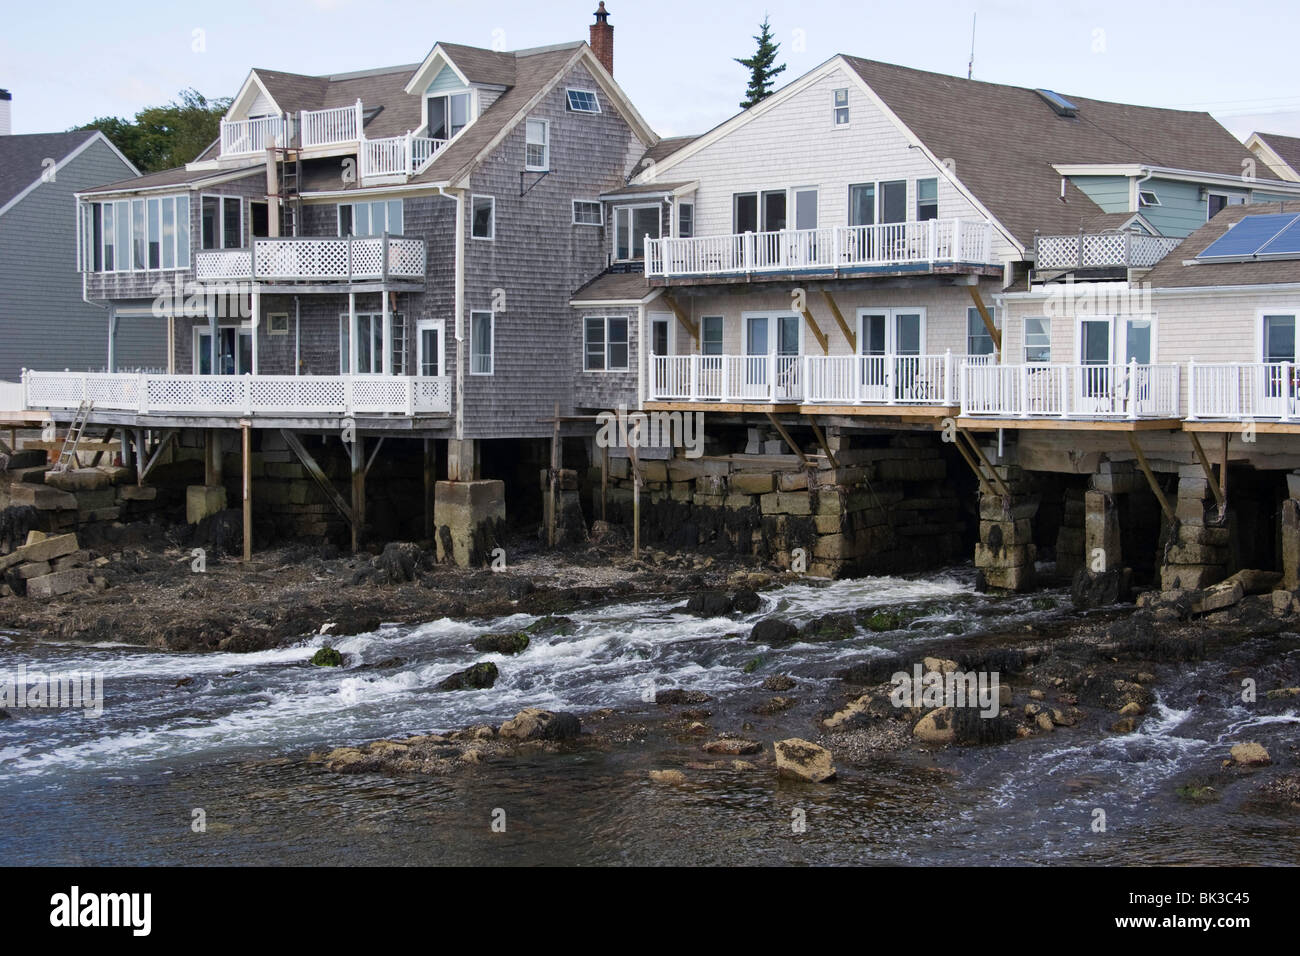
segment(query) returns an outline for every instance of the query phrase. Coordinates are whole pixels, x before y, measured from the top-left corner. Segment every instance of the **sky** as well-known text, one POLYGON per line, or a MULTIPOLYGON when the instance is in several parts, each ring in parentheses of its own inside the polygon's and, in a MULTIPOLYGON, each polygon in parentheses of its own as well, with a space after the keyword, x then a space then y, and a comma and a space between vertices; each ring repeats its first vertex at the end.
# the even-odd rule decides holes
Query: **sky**
MULTIPOLYGON (((970 58, 974 15, 974 78, 1096 98, 1164 107, 1208 110, 1242 139, 1254 129, 1300 136, 1300 85, 1295 76, 1300 8, 1293 0, 1257 0, 1246 8, 1200 0, 1054 3, 1019 0, 932 0, 928 5, 836 0, 605 0, 615 29, 615 76, 656 132, 663 136, 703 132, 737 112, 748 74, 732 58, 752 55, 757 24, 767 14, 787 68, 777 83, 786 83, 840 52, 964 77, 970 58)), ((324 75, 421 61, 437 40, 510 50, 587 38, 596 0, 547 0, 542 4, 512 0, 393 0, 228 0, 216 3, 63 1, 11 3, 0 38, 0 87, 11 91, 13 133, 60 131, 100 116, 130 116, 143 107, 166 103, 190 86, 209 97, 232 96, 253 66, 324 75)))

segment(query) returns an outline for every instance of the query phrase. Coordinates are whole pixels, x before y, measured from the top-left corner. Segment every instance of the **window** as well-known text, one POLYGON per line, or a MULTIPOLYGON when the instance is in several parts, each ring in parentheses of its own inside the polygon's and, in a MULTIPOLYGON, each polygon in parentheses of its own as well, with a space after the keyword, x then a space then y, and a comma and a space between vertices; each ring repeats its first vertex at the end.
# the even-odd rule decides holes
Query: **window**
POLYGON ((834 127, 848 126, 850 121, 849 102, 849 89, 838 89, 833 92, 833 111, 834 127))
MULTIPOLYGON (((383 313, 357 313, 356 317, 357 323, 357 367, 360 374, 383 374, 383 313)), ((394 375, 404 375, 406 367, 405 324, 403 313, 390 313, 392 328, 392 363, 394 375)), ((349 328, 349 315, 345 313, 340 315, 340 373, 350 375, 351 351, 349 328)))
POLYGON ((723 352, 723 316, 702 316, 701 321, 701 354, 721 356, 723 352))
POLYGON ((1043 317, 1026 317, 1024 321, 1024 355, 1026 364, 1039 363, 1050 363, 1051 359, 1050 328, 1050 319, 1043 317))
POLYGON ((818 191, 814 188, 794 189, 795 219, 795 228, 799 230, 812 230, 818 228, 818 191))
POLYGON ((573 225, 586 225, 603 226, 602 204, 598 201, 574 200, 572 205, 573 209, 573 225))
POLYGON ((269 212, 268 203, 263 201, 250 201, 249 206, 250 225, 250 238, 265 238, 269 236, 269 212))
POLYGON ((188 196, 176 196, 91 203, 84 207, 81 220, 84 268, 88 271, 132 271, 184 268, 189 265, 188 196))
POLYGON ((678 208, 678 233, 679 237, 686 238, 693 237, 694 207, 694 202, 680 202, 678 208))
POLYGON ((435 377, 441 375, 444 325, 443 320, 425 319, 419 321, 417 325, 418 367, 420 376, 435 377))
POLYGON ((236 249, 241 247, 243 231, 242 214, 242 200, 237 197, 202 196, 202 212, 201 249, 236 249))
POLYGON ((544 120, 530 120, 526 124, 526 169, 532 171, 544 171, 549 170, 549 123, 544 120))
POLYGON ((1267 363, 1296 362, 1296 317, 1292 315, 1266 314, 1263 318, 1263 361, 1267 363))
POLYGON ((271 336, 287 335, 289 331, 289 313, 269 313, 267 316, 267 334, 271 336))
POLYGON ((927 221, 937 219, 939 214, 938 205, 938 178, 927 178, 917 180, 917 221, 927 221))
POLYGON ((767 231, 779 231, 785 229, 787 225, 787 195, 785 190, 772 190, 763 192, 761 205, 762 217, 762 230, 767 231))
POLYGON ((569 89, 566 92, 568 110, 572 112, 597 113, 601 112, 597 96, 594 91, 569 89))
POLYGON ((1152 206, 1160 206, 1161 202, 1157 194, 1151 190, 1139 190, 1139 206, 1143 207, 1152 206))
POLYGON ((872 225, 875 223, 875 184, 859 184, 850 186, 850 226, 872 225))
POLYGON ((473 196, 471 200, 472 237, 476 239, 493 240, 495 236, 495 216, 494 212, 495 202, 494 197, 484 196, 473 196))
POLYGON ((381 236, 385 233, 402 236, 404 228, 404 208, 402 199, 394 199, 354 203, 340 204, 338 208, 339 236, 367 237, 381 236))
POLYGON ((623 206, 615 209, 615 259, 619 261, 630 261, 644 259, 644 241, 646 236, 656 239, 660 237, 660 208, 656 205, 651 206, 623 206))
POLYGON ((588 371, 626 371, 629 366, 628 321, 626 317, 587 317, 584 322, 584 369, 588 371))
POLYGON ((428 137, 438 140, 446 140, 455 136, 468 125, 470 110, 470 92, 433 96, 427 99, 428 137))
MULTIPOLYGON (((229 375, 250 374, 252 366, 252 332, 249 325, 232 326, 218 327, 216 342, 216 374, 229 375)), ((213 361, 213 338, 210 328, 205 326, 195 326, 194 331, 193 367, 196 374, 205 375, 214 374, 213 361)))
MULTIPOLYGON (((993 339, 980 314, 978 308, 972 306, 967 308, 967 354, 973 356, 993 355, 996 349, 993 339)), ((990 314, 996 323, 996 314, 990 310, 990 314)))
POLYGON ((758 231, 758 198, 756 193, 742 193, 733 195, 733 233, 740 234, 758 231))
POLYGON ((1211 192, 1207 196, 1207 222, 1229 205, 1245 204, 1245 196, 1211 192))
POLYGON ((879 223, 900 223, 906 221, 907 190, 907 181, 891 181, 878 183, 879 209, 879 223))
POLYGON ((474 375, 493 375, 494 357, 494 314, 490 311, 475 311, 471 313, 470 333, 470 373, 474 375))

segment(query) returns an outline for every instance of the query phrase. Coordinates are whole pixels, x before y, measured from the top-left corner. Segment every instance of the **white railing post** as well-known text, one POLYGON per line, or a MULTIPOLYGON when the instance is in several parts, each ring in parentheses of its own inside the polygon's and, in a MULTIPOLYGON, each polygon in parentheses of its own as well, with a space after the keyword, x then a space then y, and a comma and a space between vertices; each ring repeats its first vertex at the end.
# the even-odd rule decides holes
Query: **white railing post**
MULTIPOLYGON (((1071 385, 1073 384, 1070 380, 1072 375, 1078 378, 1079 387, 1082 392, 1084 367, 1078 366, 1061 366, 1059 387, 1061 398, 1061 408, 1060 417, 1068 420, 1070 413, 1070 397, 1072 393, 1071 385)), ((1054 370, 1049 366, 1049 375, 1054 370)))
POLYGON ((413 143, 413 132, 408 129, 405 138, 405 169, 408 176, 413 175, 415 166, 413 143))
POLYGON ((719 400, 725 402, 729 396, 729 363, 728 358, 725 354, 720 357, 721 366, 720 387, 719 400))
POLYGON ((144 373, 139 373, 137 380, 137 409, 140 414, 147 413, 149 409, 148 396, 148 382, 149 376, 144 373))
POLYGON ((775 403, 777 399, 777 383, 776 376, 777 364, 775 352, 769 352, 767 357, 768 379, 768 401, 775 403))
POLYGON ((31 410, 30 394, 29 371, 26 367, 21 369, 20 376, 23 410, 31 410))
POLYGON ((699 390, 700 368, 699 355, 692 354, 687 357, 687 372, 689 383, 689 396, 691 401, 695 402, 699 400, 699 390))
POLYGON ((1137 372, 1138 366, 1135 359, 1130 359, 1126 392, 1129 409, 1128 416, 1130 420, 1136 420, 1138 416, 1138 385, 1137 372))
POLYGON ((959 371, 959 381, 958 381, 960 413, 964 416, 969 415, 969 377, 972 373, 973 366, 964 362, 959 371))
POLYGON ((1020 372, 1021 385, 1020 390, 1020 417, 1024 418, 1028 417, 1028 365, 1020 365, 1020 372))
POLYGON ((1282 422, 1289 422, 1291 418, 1292 388, 1292 379, 1293 363, 1284 361, 1282 365, 1282 422))
POLYGON ((356 137, 359 141, 364 139, 363 128, 364 121, 363 118, 363 110, 362 101, 359 97, 355 103, 355 123, 356 137))
POLYGON ((954 391, 952 357, 951 349, 946 349, 944 360, 944 388, 943 397, 945 405, 951 405, 954 397, 954 391))
POLYGON ((933 267, 933 263, 937 256, 937 219, 932 219, 927 222, 928 228, 927 244, 928 250, 928 260, 931 268, 933 267))
POLYGON ((1188 420, 1194 421, 1197 420, 1197 414, 1195 396, 1196 383, 1195 364, 1194 358, 1189 358, 1188 363, 1189 376, 1188 387, 1188 420))

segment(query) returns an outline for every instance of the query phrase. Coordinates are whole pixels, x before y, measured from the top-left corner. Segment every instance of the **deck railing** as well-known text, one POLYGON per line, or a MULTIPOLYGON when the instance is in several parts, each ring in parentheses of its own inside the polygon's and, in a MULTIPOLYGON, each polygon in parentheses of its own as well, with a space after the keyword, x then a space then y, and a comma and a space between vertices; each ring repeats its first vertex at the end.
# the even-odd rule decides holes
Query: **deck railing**
POLYGON ((254 119, 235 121, 221 121, 221 155, 241 155, 259 153, 274 145, 288 145, 288 125, 282 116, 268 116, 254 119))
POLYGON ((124 373, 85 373, 25 371, 23 379, 23 407, 33 410, 76 409, 83 400, 93 402, 96 410, 160 414, 342 416, 357 414, 391 414, 406 415, 448 413, 451 407, 452 383, 449 376, 415 377, 373 375, 332 376, 234 375, 163 375, 124 373))
POLYGON ((962 415, 1010 418, 1176 418, 1180 417, 1180 367, 1172 364, 1156 365, 1132 363, 1125 365, 1068 365, 1062 364, 982 365, 965 364, 961 371, 960 403, 962 415))
POLYGON ((361 103, 359 99, 354 105, 313 111, 301 111, 300 118, 301 146, 306 147, 321 146, 355 142, 360 140, 363 121, 361 103))
POLYGON ((295 237, 255 239, 252 249, 209 251, 196 253, 195 274, 198 281, 277 280, 351 281, 394 278, 405 279, 422 279, 427 271, 424 240, 393 236, 373 237, 295 237))
POLYGON ((400 175, 409 176, 420 172, 446 144, 446 140, 418 137, 409 133, 405 135, 371 140, 362 140, 360 152, 361 174, 363 178, 400 175))
POLYGON ((646 238, 645 271, 650 277, 680 277, 753 274, 815 270, 828 271, 952 263, 992 264, 992 223, 980 220, 949 219, 886 224, 679 238, 646 238))
POLYGON ((1107 267, 1150 268, 1160 261, 1183 240, 1177 238, 1153 236, 1135 233, 1108 233, 1037 236, 1035 242, 1035 267, 1039 270, 1107 267))
POLYGON ((1192 420, 1219 420, 1246 421, 1260 419, 1288 422, 1300 420, 1300 366, 1290 362, 1265 363, 1204 364, 1193 361, 1189 363, 1188 418, 1192 420))

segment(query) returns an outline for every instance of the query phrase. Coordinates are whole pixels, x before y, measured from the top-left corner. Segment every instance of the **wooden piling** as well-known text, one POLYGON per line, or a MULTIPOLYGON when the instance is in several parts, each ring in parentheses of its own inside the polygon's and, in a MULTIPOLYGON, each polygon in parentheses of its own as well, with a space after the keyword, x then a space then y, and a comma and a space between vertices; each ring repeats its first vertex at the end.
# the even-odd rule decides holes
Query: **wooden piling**
POLYGON ((424 443, 423 474, 424 478, 424 537, 429 540, 433 539, 435 530, 434 511, 436 480, 436 446, 434 440, 425 438, 424 443))
POLYGON ((243 561, 251 562, 253 529, 252 510, 252 473, 251 450, 251 422, 243 419, 240 423, 242 434, 243 535, 243 561))

